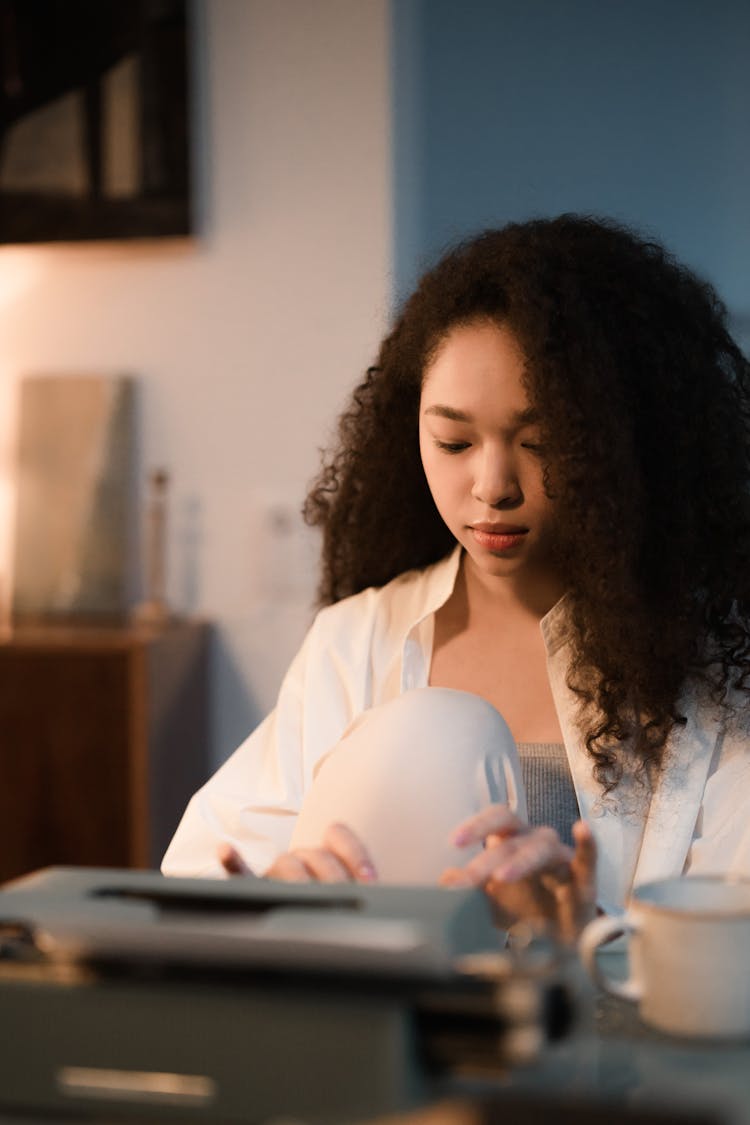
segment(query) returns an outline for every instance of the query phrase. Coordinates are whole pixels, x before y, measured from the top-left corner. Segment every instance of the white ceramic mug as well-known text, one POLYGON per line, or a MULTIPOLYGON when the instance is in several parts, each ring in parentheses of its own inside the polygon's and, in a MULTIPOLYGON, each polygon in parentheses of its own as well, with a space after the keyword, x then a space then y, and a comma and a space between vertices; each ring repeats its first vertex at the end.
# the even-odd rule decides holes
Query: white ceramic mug
POLYGON ((382 883, 435 883, 447 866, 462 866, 479 848, 455 848, 449 836, 462 820, 492 803, 506 803, 525 820, 526 803, 516 746, 508 725, 496 709, 481 697, 462 691, 431 687, 413 690, 359 715, 341 739, 317 765, 314 780, 301 809, 289 847, 319 847, 326 828, 334 821, 346 823, 360 838, 369 851, 382 883))
POLYGON ((582 934, 579 947, 583 961, 594 980, 609 993, 637 1003, 643 1021, 670 1034, 699 1037, 750 1037, 750 881, 690 875, 651 882, 635 889, 624 917, 602 917, 590 923, 582 934), (606 958, 596 958, 602 944, 622 931, 630 935, 628 952, 629 976, 625 981, 614 980, 603 969, 606 958))

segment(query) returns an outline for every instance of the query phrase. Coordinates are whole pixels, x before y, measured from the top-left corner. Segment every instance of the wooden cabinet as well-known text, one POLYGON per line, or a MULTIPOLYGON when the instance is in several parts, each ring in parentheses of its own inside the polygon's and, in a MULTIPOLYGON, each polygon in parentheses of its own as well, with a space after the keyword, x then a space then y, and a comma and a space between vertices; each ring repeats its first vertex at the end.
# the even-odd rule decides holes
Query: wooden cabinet
POLYGON ((208 772, 208 627, 201 623, 179 622, 161 627, 95 628, 18 628, 0 640, 0 882, 46 865, 63 865, 157 867, 191 793, 202 783, 208 772))

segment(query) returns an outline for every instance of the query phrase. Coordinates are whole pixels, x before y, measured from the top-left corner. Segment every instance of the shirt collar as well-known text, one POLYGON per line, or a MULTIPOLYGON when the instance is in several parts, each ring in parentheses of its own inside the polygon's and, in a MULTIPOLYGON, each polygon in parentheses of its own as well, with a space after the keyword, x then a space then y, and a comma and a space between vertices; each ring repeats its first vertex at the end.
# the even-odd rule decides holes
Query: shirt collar
MULTIPOLYGON (((455 549, 442 560, 433 565, 431 578, 419 613, 409 625, 409 634, 427 618, 438 611, 447 601, 453 592, 458 575, 463 547, 457 543, 455 549)), ((540 621, 540 627, 548 654, 552 655, 566 640, 569 627, 567 613, 567 595, 563 595, 540 621)))
POLYGON ((417 627, 428 617, 439 610, 447 601, 454 590, 459 570, 462 548, 458 542, 453 551, 443 559, 433 565, 431 579, 426 591, 426 595, 419 614, 410 625, 410 630, 417 627))
POLYGON ((564 594, 540 621, 540 627, 547 652, 550 656, 560 648, 566 641, 569 633, 568 602, 568 595, 564 594))

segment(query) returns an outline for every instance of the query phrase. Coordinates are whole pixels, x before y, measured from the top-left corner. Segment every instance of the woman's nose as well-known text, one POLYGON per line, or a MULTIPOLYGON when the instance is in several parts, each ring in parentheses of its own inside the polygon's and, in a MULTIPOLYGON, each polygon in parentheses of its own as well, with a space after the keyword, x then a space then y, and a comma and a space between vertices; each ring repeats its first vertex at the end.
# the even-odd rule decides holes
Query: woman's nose
POLYGON ((494 507, 516 503, 520 500, 522 495, 514 459, 507 451, 493 449, 484 451, 478 461, 472 492, 474 498, 489 506, 494 507))

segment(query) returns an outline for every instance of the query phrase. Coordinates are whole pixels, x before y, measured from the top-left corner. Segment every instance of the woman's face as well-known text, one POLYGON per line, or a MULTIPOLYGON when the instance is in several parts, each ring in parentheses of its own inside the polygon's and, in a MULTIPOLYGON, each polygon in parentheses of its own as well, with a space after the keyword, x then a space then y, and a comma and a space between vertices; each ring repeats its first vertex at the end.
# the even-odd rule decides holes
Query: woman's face
POLYGON ((470 562, 484 575, 501 577, 546 578, 553 572, 550 553, 552 503, 543 486, 545 460, 538 426, 523 383, 524 362, 520 347, 509 328, 483 321, 457 327, 448 334, 425 370, 420 403, 420 451, 426 477, 437 508, 447 527, 466 551, 470 562))

